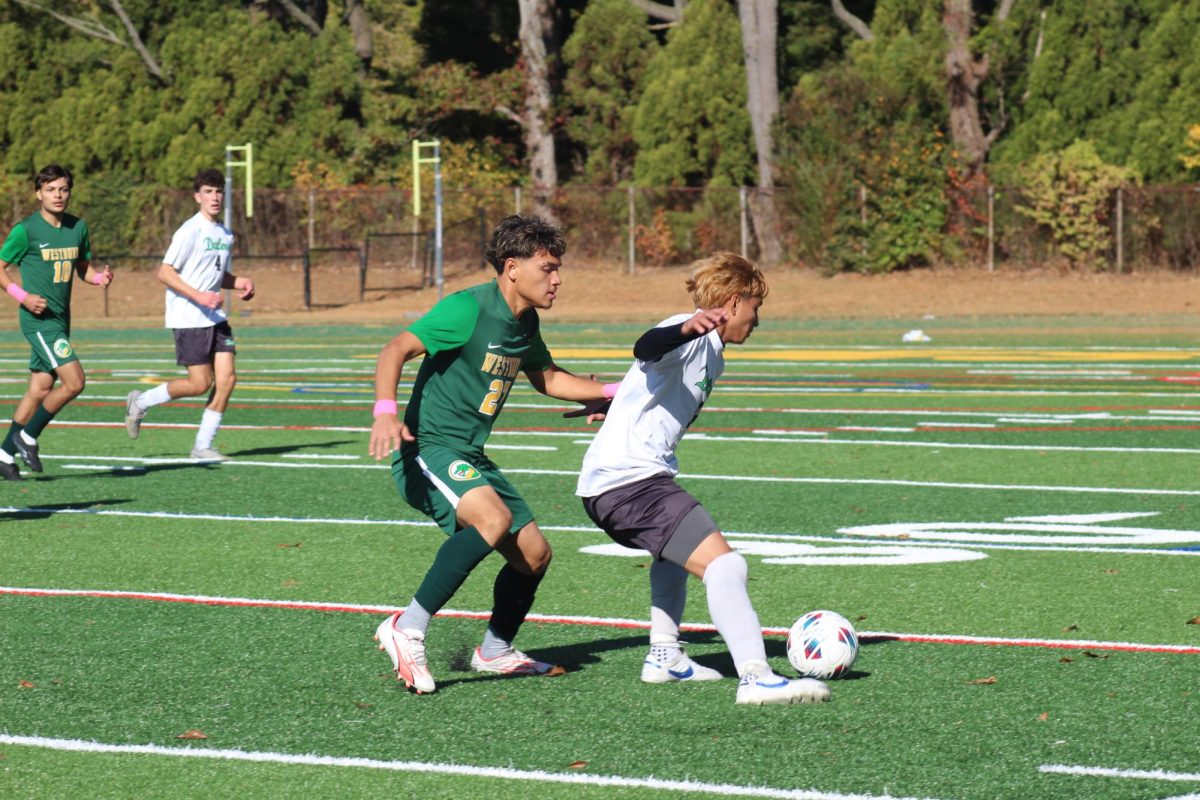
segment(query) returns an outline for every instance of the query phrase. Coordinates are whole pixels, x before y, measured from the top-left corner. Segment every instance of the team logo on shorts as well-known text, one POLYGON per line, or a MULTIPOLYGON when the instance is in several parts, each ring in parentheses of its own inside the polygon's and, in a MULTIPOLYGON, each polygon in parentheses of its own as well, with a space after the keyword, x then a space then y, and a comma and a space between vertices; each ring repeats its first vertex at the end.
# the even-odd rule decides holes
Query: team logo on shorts
POLYGON ((449 465, 448 473, 451 479, 458 481, 469 481, 478 478, 480 474, 473 466, 462 460, 456 460, 449 465))
POLYGON ((56 340, 52 346, 52 349, 55 355, 60 358, 66 358, 72 355, 72 349, 68 340, 64 338, 61 338, 56 340))

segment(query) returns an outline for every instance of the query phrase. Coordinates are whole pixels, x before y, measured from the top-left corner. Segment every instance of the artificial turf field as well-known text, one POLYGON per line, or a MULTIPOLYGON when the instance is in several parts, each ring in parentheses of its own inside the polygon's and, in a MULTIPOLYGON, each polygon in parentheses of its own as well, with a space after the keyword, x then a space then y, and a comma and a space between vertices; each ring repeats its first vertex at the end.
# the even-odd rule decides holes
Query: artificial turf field
MULTIPOLYGON (((420 697, 404 692, 370 637, 385 611, 407 603, 443 536, 401 500, 385 467, 366 456, 375 354, 399 327, 239 327, 239 384, 217 444, 233 461, 199 466, 187 460, 201 406, 187 402, 152 409, 136 442, 122 428, 125 393, 177 375, 169 334, 161 330, 76 330, 89 386, 40 439, 46 471, 0 489, 0 798, 354 797, 789 798, 1200 798, 1200 401, 1200 348, 1185 319, 1083 318, 773 322, 768 318, 747 345, 729 350, 726 372, 680 449, 681 476, 750 561, 750 586, 775 668, 788 673, 782 632, 805 610, 829 607, 849 617, 865 640, 854 671, 822 706, 737 707, 734 683, 651 686, 638 682, 648 611, 647 556, 613 547, 589 522, 572 490, 591 430, 519 380, 496 427, 489 452, 529 500, 556 556, 518 645, 567 669, 559 678, 495 679, 470 673, 466 658, 482 634, 497 557, 484 562, 430 629, 429 650, 438 693, 420 697), (899 333, 922 323, 935 340, 900 346, 899 333)), ((546 324, 545 338, 562 366, 615 381, 642 325, 546 324)), ((702 585, 691 582, 692 656, 733 676, 727 650, 709 626, 702 585)), ((16 331, 0 332, 0 393, 10 407, 25 387, 28 349, 16 331)))

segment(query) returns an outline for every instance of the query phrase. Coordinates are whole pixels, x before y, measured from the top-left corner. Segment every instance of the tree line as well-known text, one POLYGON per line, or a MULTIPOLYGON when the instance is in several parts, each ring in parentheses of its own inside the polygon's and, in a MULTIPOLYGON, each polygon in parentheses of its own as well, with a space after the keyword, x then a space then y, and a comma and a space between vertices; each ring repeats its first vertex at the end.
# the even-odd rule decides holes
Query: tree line
POLYGON ((977 198, 991 186, 1022 186, 1030 194, 1024 209, 1072 261, 1093 261, 1104 248, 1113 187, 1188 183, 1200 161, 1200 5, 1186 0, 298 0, 96 0, 66 3, 13 0, 0 9, 0 179, 8 195, 26 194, 29 176, 46 161, 62 162, 80 174, 79 202, 116 216, 127 199, 144 214, 160 187, 182 187, 199 168, 223 163, 225 145, 254 142, 259 186, 329 189, 410 184, 412 140, 440 140, 446 183, 484 189, 524 185, 536 210, 553 216, 553 197, 563 187, 752 187, 750 210, 756 254, 767 263, 800 258, 847 270, 882 271, 955 258, 962 232, 978 225, 977 198))

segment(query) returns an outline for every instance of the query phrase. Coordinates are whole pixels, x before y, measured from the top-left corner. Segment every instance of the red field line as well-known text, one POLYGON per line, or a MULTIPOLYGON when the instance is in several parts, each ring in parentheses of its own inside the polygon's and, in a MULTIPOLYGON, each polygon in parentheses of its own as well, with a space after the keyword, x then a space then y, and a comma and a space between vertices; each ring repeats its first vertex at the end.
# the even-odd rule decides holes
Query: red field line
MULTIPOLYGON (((398 607, 304 601, 295 601, 111 590, 58 589, 19 587, 0 587, 0 595, 43 597, 82 597, 138 600, 229 607, 250 607, 349 613, 389 614, 402 609, 398 607)), ((1200 646, 1081 640, 1060 640, 1025 638, 987 637, 944 634, 921 634, 861 631, 858 637, 865 643, 879 643, 893 641, 936 644, 1032 647, 1071 650, 1090 650, 1200 655, 1200 646)), ((526 620, 537 623, 643 630, 650 628, 647 621, 583 616, 530 614, 526 620)), ((450 618, 487 620, 491 612, 443 609, 436 616, 450 618)), ((684 623, 680 629, 691 632, 716 632, 713 625, 684 623)), ((764 635, 786 636, 788 628, 763 628, 764 635)))

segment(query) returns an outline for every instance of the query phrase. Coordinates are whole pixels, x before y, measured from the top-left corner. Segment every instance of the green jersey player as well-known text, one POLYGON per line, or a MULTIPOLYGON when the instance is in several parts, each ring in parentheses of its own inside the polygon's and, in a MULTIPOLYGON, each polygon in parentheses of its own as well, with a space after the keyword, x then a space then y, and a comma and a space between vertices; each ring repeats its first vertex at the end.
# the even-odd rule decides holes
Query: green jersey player
POLYGON ((427 665, 424 641, 430 617, 445 605, 477 564, 495 549, 506 560, 495 580, 493 609, 483 643, 472 653, 471 664, 474 670, 507 675, 541 675, 551 671, 551 665, 532 659, 511 644, 533 603, 535 592, 550 562, 551 550, 525 501, 486 454, 484 446, 517 376, 522 371, 537 391, 554 398, 583 402, 598 400, 616 390, 557 368, 540 335, 538 310, 551 308, 562 282, 559 272, 565 245, 560 229, 537 217, 506 217, 492 234, 486 255, 498 274, 495 280, 448 296, 380 351, 375 376, 375 415, 369 451, 377 460, 391 454, 393 479, 409 504, 435 520, 447 536, 407 609, 383 620, 375 635, 390 657, 399 678, 420 695, 437 689, 427 665), (394 399, 403 364, 424 355, 402 422, 394 399))
POLYGON ((33 182, 40 209, 15 225, 0 248, 0 286, 19 303, 19 324, 32 349, 29 387, 17 406, 10 429, 0 447, 0 476, 8 480, 23 480, 14 458, 18 454, 33 472, 43 472, 37 440, 44 427, 85 387, 85 375, 70 340, 70 301, 74 275, 96 286, 107 286, 113 278, 108 265, 99 271, 90 266, 91 252, 87 225, 82 219, 66 213, 74 181, 70 171, 53 163, 40 171, 33 182), (19 268, 20 284, 13 281, 7 269, 15 264, 19 268))

